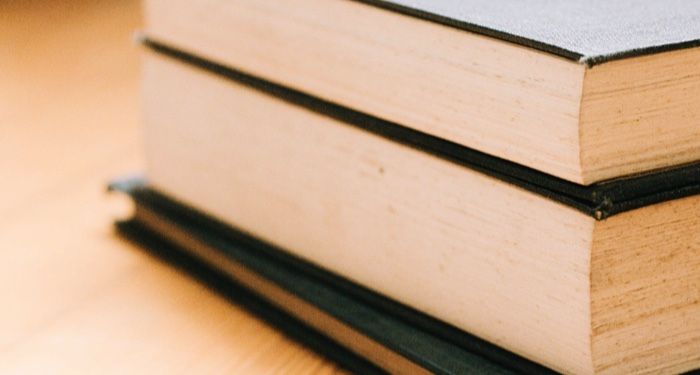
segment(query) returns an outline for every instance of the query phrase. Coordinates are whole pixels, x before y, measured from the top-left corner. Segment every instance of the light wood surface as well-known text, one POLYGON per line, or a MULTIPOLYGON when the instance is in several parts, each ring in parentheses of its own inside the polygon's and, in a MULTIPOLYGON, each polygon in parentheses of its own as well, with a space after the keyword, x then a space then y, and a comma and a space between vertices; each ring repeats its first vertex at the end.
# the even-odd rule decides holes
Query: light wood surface
POLYGON ((140 23, 140 10, 137 1, 18 1, 0 2, 0 182, 0 298, 0 373, 333 373, 338 369, 177 272, 170 269, 114 236, 111 223, 116 214, 127 215, 129 208, 124 200, 104 194, 104 185, 110 178, 143 169, 139 122, 138 51, 131 41, 132 32, 140 23))

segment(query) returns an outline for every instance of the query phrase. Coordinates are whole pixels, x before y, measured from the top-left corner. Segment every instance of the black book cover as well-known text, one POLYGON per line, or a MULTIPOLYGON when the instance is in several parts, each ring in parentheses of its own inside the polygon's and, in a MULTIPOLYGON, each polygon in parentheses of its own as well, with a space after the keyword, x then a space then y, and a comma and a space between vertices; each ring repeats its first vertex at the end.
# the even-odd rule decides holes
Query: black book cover
POLYGON ((130 220, 117 223, 119 232, 157 256, 193 276, 218 293, 247 309, 291 337, 353 372, 366 374, 402 370, 443 374, 487 373, 492 374, 547 374, 553 371, 351 282, 260 241, 148 188, 142 179, 132 179, 113 183, 109 189, 127 193, 136 204, 135 215, 130 220), (325 319, 340 323, 339 332, 348 330, 354 332, 346 342, 364 349, 350 348, 329 337, 339 333, 311 325, 300 310, 293 311, 285 310, 283 300, 269 300, 276 293, 280 296, 291 296, 294 305, 307 304, 314 309, 313 322, 325 319), (245 280, 258 280, 259 288, 245 280))
POLYGON ((431 135, 342 106, 220 64, 146 38, 141 41, 143 45, 156 52, 215 74, 221 77, 282 100, 390 140, 419 150, 501 180, 576 209, 599 220, 623 212, 649 205, 700 193, 700 162, 693 163, 587 185, 577 184, 534 169, 448 141, 431 135))

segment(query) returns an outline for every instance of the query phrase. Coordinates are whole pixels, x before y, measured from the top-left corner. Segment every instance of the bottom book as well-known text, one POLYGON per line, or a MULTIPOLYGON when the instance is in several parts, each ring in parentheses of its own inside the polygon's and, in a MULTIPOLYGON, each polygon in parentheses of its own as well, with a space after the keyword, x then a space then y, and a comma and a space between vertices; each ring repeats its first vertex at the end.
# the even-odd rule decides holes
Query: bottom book
POLYGON ((256 315, 292 338, 351 371, 364 374, 375 373, 502 374, 525 373, 554 373, 548 369, 340 277, 249 236, 210 217, 171 199, 150 188, 140 179, 129 179, 110 184, 110 190, 127 193, 135 203, 134 217, 117 223, 118 232, 155 255, 189 274, 213 290, 256 315))

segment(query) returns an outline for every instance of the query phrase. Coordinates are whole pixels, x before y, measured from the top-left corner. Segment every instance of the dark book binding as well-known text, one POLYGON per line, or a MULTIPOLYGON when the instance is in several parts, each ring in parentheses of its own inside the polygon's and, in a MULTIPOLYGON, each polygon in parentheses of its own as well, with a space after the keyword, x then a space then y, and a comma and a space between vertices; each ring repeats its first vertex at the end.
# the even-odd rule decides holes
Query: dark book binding
POLYGON ((153 51, 206 71, 284 101, 307 109, 401 144, 411 147, 498 179, 574 208, 599 220, 623 212, 649 205, 700 193, 700 162, 587 185, 577 184, 534 169, 463 146, 453 142, 437 137, 339 105, 214 62, 185 51, 179 50, 151 39, 143 38, 142 44, 153 51))
POLYGON ((191 275, 221 295, 240 305, 299 342, 354 372, 365 374, 396 370, 392 366, 406 362, 400 368, 439 374, 517 374, 554 374, 551 370, 345 279, 250 236, 215 219, 149 188, 140 178, 114 182, 109 189, 127 193, 136 204, 135 214, 131 219, 116 223, 119 232, 157 256, 191 275), (278 295, 287 295, 299 301, 292 305, 306 304, 314 309, 313 318, 319 320, 324 317, 342 325, 337 331, 349 330, 357 336, 342 344, 332 337, 339 333, 312 326, 301 312, 283 308, 285 301, 270 300, 270 292, 245 282, 246 278, 258 280, 256 285, 272 285, 278 295), (372 352, 368 352, 364 339, 373 344, 372 352), (365 349, 352 348, 348 343, 362 344, 365 349), (379 360, 372 356, 376 352, 380 356, 379 360))

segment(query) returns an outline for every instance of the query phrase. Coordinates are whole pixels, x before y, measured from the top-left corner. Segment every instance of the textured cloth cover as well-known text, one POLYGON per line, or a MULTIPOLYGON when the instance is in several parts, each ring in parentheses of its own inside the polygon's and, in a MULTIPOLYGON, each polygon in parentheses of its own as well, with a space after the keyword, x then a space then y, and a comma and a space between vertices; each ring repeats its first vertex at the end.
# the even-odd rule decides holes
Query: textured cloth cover
POLYGON ((581 1, 559 0, 395 0, 367 0, 363 2, 397 10, 431 20, 522 44, 586 63, 593 63, 631 56, 700 45, 700 0, 595 0, 581 1))

